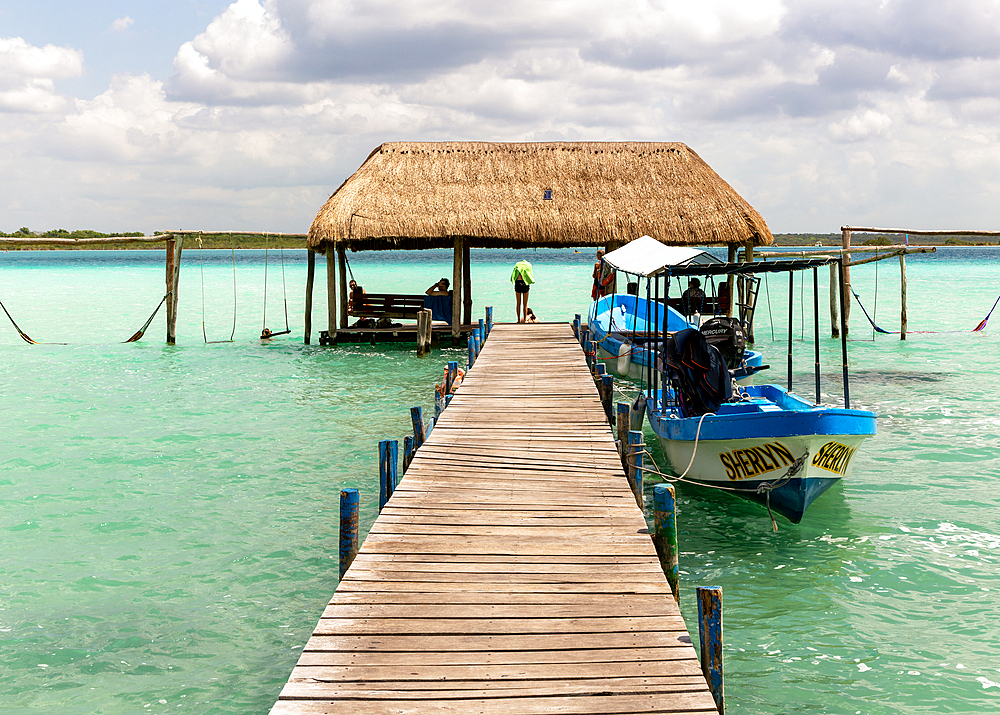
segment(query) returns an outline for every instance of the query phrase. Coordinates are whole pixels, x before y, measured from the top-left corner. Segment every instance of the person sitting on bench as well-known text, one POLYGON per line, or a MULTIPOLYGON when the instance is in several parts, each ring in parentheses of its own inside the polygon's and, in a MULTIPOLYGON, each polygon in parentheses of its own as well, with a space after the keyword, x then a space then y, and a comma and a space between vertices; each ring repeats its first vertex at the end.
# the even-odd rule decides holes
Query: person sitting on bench
POLYGON ((447 278, 442 278, 441 280, 433 285, 425 291, 425 294, 429 296, 447 296, 450 294, 449 287, 450 283, 447 278))

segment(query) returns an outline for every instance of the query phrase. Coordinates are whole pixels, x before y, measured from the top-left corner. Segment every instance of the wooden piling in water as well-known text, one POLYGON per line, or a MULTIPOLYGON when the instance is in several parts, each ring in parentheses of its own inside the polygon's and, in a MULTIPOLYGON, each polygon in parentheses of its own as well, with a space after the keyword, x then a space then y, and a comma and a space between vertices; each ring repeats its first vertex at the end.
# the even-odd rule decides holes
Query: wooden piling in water
POLYGON ((340 578, 342 579, 359 551, 359 491, 355 489, 341 489, 340 510, 340 578))
POLYGON ((616 427, 617 443, 623 467, 627 472, 627 435, 630 428, 630 405, 627 403, 620 402, 616 404, 616 427))
POLYGON ((653 540, 662 568, 675 599, 679 604, 678 544, 676 522, 676 508, 675 491, 673 485, 657 484, 653 490, 654 522, 653 540))
POLYGON ((424 309, 417 312, 417 352, 418 356, 423 356, 430 352, 432 340, 432 314, 430 310, 424 309))
POLYGON ((445 382, 445 400, 451 395, 456 378, 457 380, 458 362, 456 361, 449 361, 447 364, 447 374, 445 382))
POLYGON ((413 457, 414 447, 414 440, 412 435, 405 435, 403 442, 402 474, 405 474, 413 457))
POLYGON ((643 491, 643 465, 644 439, 642 431, 630 430, 627 434, 628 446, 629 484, 635 497, 637 505, 642 509, 643 503, 642 495, 643 491))
POLYGON ((614 393, 614 377, 609 374, 601 374, 602 392, 602 402, 610 427, 616 425, 615 413, 612 408, 612 404, 614 393))
POLYGON ((725 710, 724 701, 723 656, 722 650, 723 636, 722 605, 722 589, 718 587, 697 587, 697 591, 700 646, 700 658, 702 670, 714 699, 720 715, 724 715, 725 710))
POLYGON ((380 486, 379 509, 380 513, 392 495, 398 480, 397 474, 398 454, 398 440, 382 440, 379 444, 379 459, 380 486))
POLYGON ((305 306, 304 344, 309 345, 311 341, 312 315, 313 301, 313 293, 315 274, 315 250, 307 249, 307 278, 306 283, 305 306))
POLYGON ((411 420, 413 428, 413 450, 415 451, 422 446, 424 439, 424 426, 421 406, 411 407, 411 420))

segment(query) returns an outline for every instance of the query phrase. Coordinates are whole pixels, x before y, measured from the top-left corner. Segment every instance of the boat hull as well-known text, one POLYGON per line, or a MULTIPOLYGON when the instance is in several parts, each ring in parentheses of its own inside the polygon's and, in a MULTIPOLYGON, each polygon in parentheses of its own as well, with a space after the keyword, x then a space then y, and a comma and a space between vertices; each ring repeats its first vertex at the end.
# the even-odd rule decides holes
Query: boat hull
MULTIPOLYGON (((797 524, 811 503, 837 481, 850 476, 854 455, 864 440, 875 434, 875 416, 872 412, 812 406, 799 410, 780 409, 774 402, 752 405, 760 411, 680 418, 648 409, 649 422, 675 473, 693 481, 712 486, 723 486, 746 498, 764 504, 797 524)), ((783 396, 799 405, 809 405, 781 390, 783 396)), ((737 410, 744 406, 737 404, 722 407, 737 410)))

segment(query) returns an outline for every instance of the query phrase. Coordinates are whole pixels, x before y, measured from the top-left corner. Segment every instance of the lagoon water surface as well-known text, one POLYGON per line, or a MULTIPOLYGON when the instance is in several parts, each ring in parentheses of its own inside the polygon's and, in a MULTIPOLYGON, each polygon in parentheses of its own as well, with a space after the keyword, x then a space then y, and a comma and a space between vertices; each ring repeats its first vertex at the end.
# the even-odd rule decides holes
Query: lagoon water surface
MULTIPOLYGON (((43 345, 25 344, 8 321, 0 326, 0 708, 2 713, 267 713, 337 583, 339 489, 347 485, 361 489, 363 532, 373 523, 377 496, 377 442, 407 434, 410 405, 432 406, 432 390, 448 359, 464 359, 464 350, 436 350, 424 360, 405 347, 302 345, 304 252, 269 253, 265 303, 263 251, 236 254, 235 342, 207 343, 230 338, 234 316, 232 254, 188 248, 183 261, 177 346, 165 346, 162 311, 140 343, 121 344, 142 325, 164 294, 163 252, 0 252, 0 299, 22 330, 43 345), (283 329, 286 300, 291 334, 262 345, 260 328, 283 329)), ((799 526, 781 521, 775 534, 762 507, 689 485, 679 486, 682 608, 695 634, 694 587, 713 584, 724 587, 726 697, 730 713, 982 713, 1000 710, 1000 308, 983 333, 971 332, 1000 294, 1000 249, 946 248, 908 259, 909 325, 912 336, 874 335, 856 304, 851 315, 851 404, 878 412, 878 434, 855 455, 853 476, 818 499, 799 526)), ((524 256, 536 266, 530 304, 543 320, 569 320, 589 306, 591 251, 482 251, 472 251, 476 314, 493 304, 497 321, 514 319, 511 265, 524 256)), ((351 254, 353 275, 371 292, 420 292, 452 270, 448 251, 351 254)), ((785 383, 788 283, 773 276, 761 291, 755 336, 776 381, 785 383)), ((882 328, 898 330, 899 270, 894 260, 853 269, 854 288, 882 328)), ((797 285, 795 385, 807 398, 812 396, 811 283, 797 285)), ((820 272, 825 402, 840 401, 839 342, 828 338, 827 284, 820 272)), ((323 281, 317 281, 315 325, 325 327, 323 281)))

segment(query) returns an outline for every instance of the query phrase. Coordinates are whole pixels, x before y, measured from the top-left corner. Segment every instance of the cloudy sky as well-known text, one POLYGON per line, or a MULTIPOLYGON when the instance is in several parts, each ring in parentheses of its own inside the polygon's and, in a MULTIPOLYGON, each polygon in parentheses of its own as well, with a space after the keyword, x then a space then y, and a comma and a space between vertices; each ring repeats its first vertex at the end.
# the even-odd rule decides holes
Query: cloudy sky
POLYGON ((90 0, 0 0, 0 231, 90 228, 106 231, 182 228, 305 231, 322 203, 380 142, 394 140, 630 140, 686 142, 761 212, 774 232, 837 232, 842 224, 1000 230, 1000 0, 361 0, 90 0))

